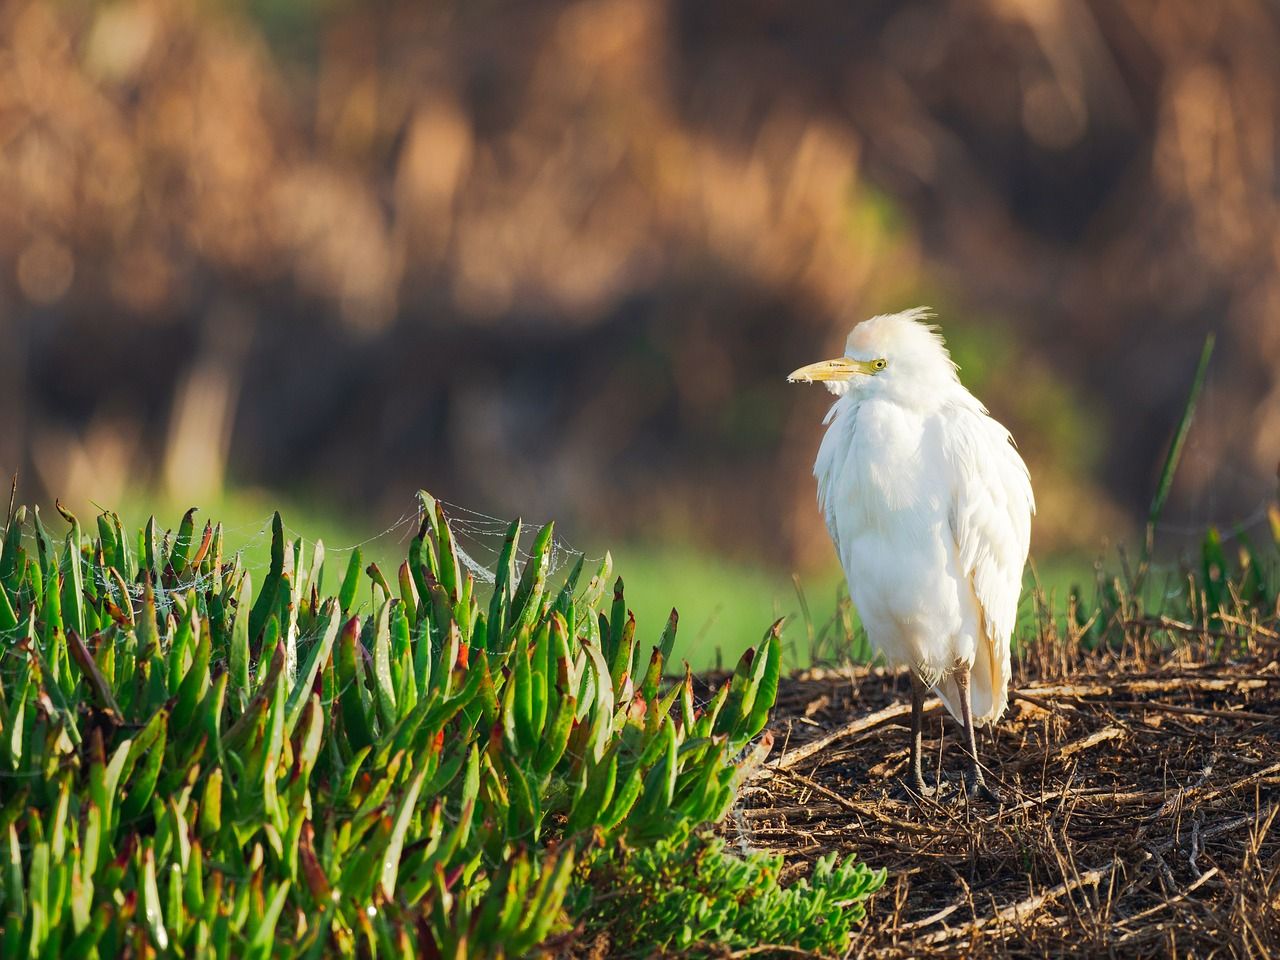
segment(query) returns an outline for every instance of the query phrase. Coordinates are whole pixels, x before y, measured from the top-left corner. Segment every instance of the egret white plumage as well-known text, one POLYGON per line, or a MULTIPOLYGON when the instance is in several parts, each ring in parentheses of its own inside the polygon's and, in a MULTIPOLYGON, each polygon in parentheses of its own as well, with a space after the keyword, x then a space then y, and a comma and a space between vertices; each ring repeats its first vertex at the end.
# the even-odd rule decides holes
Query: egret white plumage
POLYGON ((999 799, 987 785, 977 754, 974 724, 994 724, 1006 708, 1010 671, 1010 649, 1035 506, 1028 471, 1008 432, 965 387, 927 307, 875 317, 858 324, 849 335, 844 356, 799 368, 787 378, 793 382, 821 382, 838 398, 825 418, 827 428, 814 465, 820 507, 848 581, 850 595, 871 641, 891 666, 908 668, 912 686, 912 739, 908 785, 923 795, 929 794, 921 767, 922 711, 926 691, 932 687, 963 729, 973 771, 969 793, 999 799))

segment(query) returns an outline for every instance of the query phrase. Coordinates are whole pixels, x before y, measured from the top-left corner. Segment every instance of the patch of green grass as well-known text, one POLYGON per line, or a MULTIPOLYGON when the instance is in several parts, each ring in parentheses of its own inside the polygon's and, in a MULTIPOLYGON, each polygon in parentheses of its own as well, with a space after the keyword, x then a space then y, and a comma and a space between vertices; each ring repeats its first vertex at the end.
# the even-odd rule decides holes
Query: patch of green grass
MULTIPOLYGON (((620 570, 624 572, 629 600, 639 623, 661 623, 673 607, 679 610, 681 632, 673 653, 673 663, 685 659, 696 672, 730 665, 751 644, 761 625, 786 617, 782 632, 785 659, 789 667, 802 667, 809 663, 799 601, 791 577, 784 572, 730 562, 690 547, 624 546, 614 552, 620 570)), ((804 584, 817 611, 831 609, 841 577, 837 569, 804 584)))

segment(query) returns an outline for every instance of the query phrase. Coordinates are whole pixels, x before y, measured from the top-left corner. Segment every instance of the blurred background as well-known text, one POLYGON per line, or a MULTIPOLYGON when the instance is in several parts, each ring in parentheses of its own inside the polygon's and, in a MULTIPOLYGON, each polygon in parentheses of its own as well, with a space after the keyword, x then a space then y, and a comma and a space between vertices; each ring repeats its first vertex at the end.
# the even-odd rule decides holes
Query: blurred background
POLYGON ((790 573, 813 585, 811 605, 830 611, 837 577, 809 475, 828 399, 822 390, 785 385, 787 371, 838 350, 856 320, 926 302, 936 308, 966 382, 1013 431, 1032 469, 1040 505, 1032 550, 1044 566, 1070 565, 1139 529, 1207 331, 1218 332, 1218 350, 1161 533, 1166 545, 1212 521, 1247 530, 1264 519, 1280 456, 1280 13, 1269 0, 832 2, 619 0, 519 3, 487 0, 3 1, 0 5, 0 470, 21 474, 21 500, 162 510, 234 516, 249 539, 279 504, 294 528, 358 542, 404 517, 418 486, 491 517, 556 518, 565 541, 596 555, 610 545, 655 633, 665 604, 679 603, 697 636, 757 633, 794 603, 790 573))

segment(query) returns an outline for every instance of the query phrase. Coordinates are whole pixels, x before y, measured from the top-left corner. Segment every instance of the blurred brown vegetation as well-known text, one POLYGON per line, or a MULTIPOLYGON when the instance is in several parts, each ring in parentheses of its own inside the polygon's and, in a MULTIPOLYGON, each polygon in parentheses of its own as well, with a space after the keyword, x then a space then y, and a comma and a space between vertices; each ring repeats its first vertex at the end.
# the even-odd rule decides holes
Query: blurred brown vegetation
POLYGON ((827 559, 809 476, 824 400, 782 382, 785 371, 830 352, 851 323, 872 312, 934 302, 970 382, 1020 439, 1041 493, 1040 544, 1084 542, 1144 503, 1206 329, 1220 330, 1218 363, 1178 496, 1228 512, 1255 504, 1280 452, 1279 14, 1266 0, 1099 3, 1042 0, 785 4, 763 0, 586 0, 537 3, 264 0, 244 7, 159 0, 47 3, 6 0, 0 15, 0 460, 55 494, 107 502, 148 484, 187 503, 217 496, 225 483, 291 489, 367 512, 400 508, 418 485, 499 513, 563 517, 580 530, 688 539, 801 565, 827 559))

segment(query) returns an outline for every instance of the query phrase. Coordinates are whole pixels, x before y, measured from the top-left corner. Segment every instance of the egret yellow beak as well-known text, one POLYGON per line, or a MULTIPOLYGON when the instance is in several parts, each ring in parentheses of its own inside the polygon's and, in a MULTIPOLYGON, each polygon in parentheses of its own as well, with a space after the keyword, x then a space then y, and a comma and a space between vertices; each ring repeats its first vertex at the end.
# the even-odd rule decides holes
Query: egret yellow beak
POLYGON ((800 368, 787 375, 788 382, 799 382, 804 383, 851 380, 856 375, 872 375, 877 372, 874 361, 864 361, 843 357, 813 363, 800 368))

